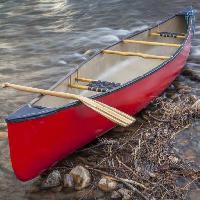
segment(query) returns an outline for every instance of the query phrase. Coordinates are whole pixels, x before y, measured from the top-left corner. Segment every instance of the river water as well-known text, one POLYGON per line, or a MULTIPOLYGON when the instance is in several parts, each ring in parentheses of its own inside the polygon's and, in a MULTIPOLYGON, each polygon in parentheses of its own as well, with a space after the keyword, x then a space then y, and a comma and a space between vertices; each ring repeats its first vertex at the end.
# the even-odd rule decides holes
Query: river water
MULTIPOLYGON (((118 41, 121 37, 133 32, 143 29, 157 22, 163 18, 187 6, 192 5, 196 11, 196 32, 191 53, 186 65, 200 72, 200 21, 199 17, 200 5, 199 0, 178 0, 166 1, 144 0, 78 0, 23 0, 19 1, 15 0, 0 0, 0 7, 0 83, 5 81, 37 87, 48 88, 60 78, 88 57, 84 53, 88 50, 96 51, 96 50, 118 41)), ((34 199, 29 193, 31 182, 22 183, 15 178, 10 164, 8 144, 5 140, 4 142, 0 142, 0 199, 34 199)), ((0 116, 4 117, 11 112, 24 103, 32 99, 34 95, 14 91, 9 90, 0 90, 0 116)), ((199 134, 200 130, 194 129, 185 132, 183 137, 190 137, 190 149, 189 156, 193 155, 193 159, 200 164, 200 158, 197 156, 200 152, 199 134)), ((186 80, 193 88, 197 88, 195 95, 200 96, 198 88, 200 84, 192 81, 186 80)), ((41 192, 41 199, 45 198, 41 192)), ((180 155, 185 154, 181 150, 180 155)))

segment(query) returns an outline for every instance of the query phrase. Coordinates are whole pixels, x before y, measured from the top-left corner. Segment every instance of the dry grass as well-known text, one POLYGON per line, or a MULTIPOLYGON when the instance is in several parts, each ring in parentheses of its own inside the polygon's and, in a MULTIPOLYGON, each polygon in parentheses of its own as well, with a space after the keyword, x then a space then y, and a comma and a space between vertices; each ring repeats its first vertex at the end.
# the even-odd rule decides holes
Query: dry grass
MULTIPOLYGON (((195 183, 199 183, 200 169, 191 165, 190 163, 176 155, 172 147, 175 141, 176 136, 183 130, 191 126, 192 123, 199 118, 199 113, 192 106, 197 99, 191 93, 191 88, 177 81, 175 81, 164 94, 155 100, 144 110, 137 116, 137 122, 130 127, 126 128, 118 127, 83 149, 75 153, 70 157, 60 163, 50 171, 56 168, 63 173, 67 172, 77 165, 82 165, 88 168, 92 173, 93 177, 92 190, 95 190, 97 181, 104 175, 109 176, 122 183, 122 187, 128 188, 133 190, 135 196, 139 199, 186 199, 188 194, 195 183), (177 179, 181 177, 187 178, 190 181, 184 186, 177 185, 177 179)), ((89 197, 84 198, 89 200, 89 197)))

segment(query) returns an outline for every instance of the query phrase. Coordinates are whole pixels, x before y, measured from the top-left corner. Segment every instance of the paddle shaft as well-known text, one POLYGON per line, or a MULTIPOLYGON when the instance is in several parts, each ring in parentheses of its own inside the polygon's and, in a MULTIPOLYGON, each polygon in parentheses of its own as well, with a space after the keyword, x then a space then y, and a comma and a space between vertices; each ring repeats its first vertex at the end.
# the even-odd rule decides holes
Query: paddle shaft
POLYGON ((57 92, 48 90, 35 88, 24 86, 8 83, 6 83, 1 86, 3 87, 10 87, 20 91, 35 93, 40 94, 53 96, 57 97, 66 98, 78 100, 80 100, 80 98, 83 98, 77 95, 68 93, 61 92, 57 92))

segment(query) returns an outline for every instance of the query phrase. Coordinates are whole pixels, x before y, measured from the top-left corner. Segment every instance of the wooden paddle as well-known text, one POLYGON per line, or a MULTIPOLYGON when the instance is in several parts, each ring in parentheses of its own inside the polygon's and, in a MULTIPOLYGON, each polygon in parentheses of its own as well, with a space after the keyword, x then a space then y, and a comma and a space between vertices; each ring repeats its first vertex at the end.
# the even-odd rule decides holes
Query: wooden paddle
POLYGON ((86 97, 69 93, 59 92, 41 89, 23 86, 9 83, 4 83, 1 88, 10 87, 14 89, 26 92, 36 93, 40 94, 53 96, 63 98, 68 98, 81 101, 84 104, 100 114, 113 122, 118 124, 124 127, 128 126, 134 122, 135 122, 135 118, 117 109, 100 102, 95 100, 90 99, 86 97))

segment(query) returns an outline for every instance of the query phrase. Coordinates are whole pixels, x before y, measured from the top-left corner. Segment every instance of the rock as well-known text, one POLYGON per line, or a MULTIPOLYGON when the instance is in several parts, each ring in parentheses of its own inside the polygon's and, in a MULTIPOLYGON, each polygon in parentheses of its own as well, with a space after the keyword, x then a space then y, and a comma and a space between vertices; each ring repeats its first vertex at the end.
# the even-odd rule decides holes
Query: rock
POLYGON ((91 176, 88 170, 81 166, 77 166, 71 170, 69 174, 70 175, 73 177, 74 185, 76 190, 80 190, 89 186, 91 182, 91 176))
POLYGON ((156 174, 152 172, 148 171, 148 175, 153 178, 157 177, 156 176, 156 174))
POLYGON ((121 194, 119 192, 115 191, 113 191, 111 195, 111 199, 121 199, 121 194))
POLYGON ((105 192, 109 192, 115 190, 117 187, 117 182, 106 177, 103 177, 98 183, 98 185, 99 189, 100 189, 105 192))
POLYGON ((74 186, 74 183, 73 176, 69 174, 65 174, 64 176, 63 183, 64 187, 71 188, 75 187, 74 186))
POLYGON ((122 198, 123 196, 122 200, 128 200, 132 199, 132 192, 131 191, 127 189, 122 188, 117 191, 122 195, 122 198))
POLYGON ((54 170, 54 171, 50 173, 46 179, 46 180, 43 181, 41 185, 41 188, 46 189, 58 186, 61 184, 61 176, 59 171, 58 170, 54 170))
POLYGON ((174 156, 169 156, 170 161, 172 161, 172 163, 176 163, 180 160, 176 157, 174 156))

